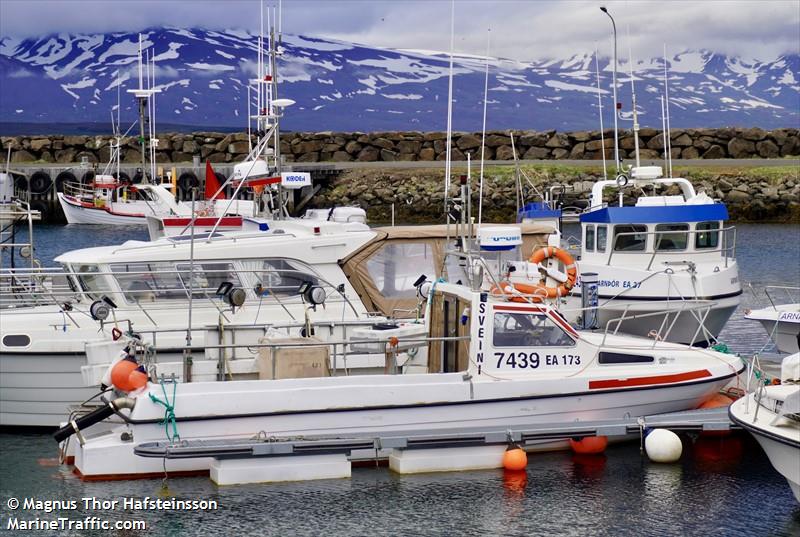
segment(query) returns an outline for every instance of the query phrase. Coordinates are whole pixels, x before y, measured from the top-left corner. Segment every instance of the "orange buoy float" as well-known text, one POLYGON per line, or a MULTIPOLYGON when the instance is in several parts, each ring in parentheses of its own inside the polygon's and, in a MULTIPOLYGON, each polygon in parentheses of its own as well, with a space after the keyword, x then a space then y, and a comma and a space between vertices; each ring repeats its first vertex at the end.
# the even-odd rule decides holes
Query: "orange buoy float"
POLYGON ((508 295, 507 286, 511 286, 520 293, 531 297, 512 296, 510 300, 516 302, 540 302, 547 298, 555 298, 567 296, 576 283, 578 274, 577 267, 574 259, 566 250, 553 246, 547 246, 534 252, 528 260, 533 264, 539 264, 550 258, 556 258, 565 265, 567 280, 554 287, 546 286, 544 277, 538 284, 512 283, 501 282, 499 290, 496 286, 490 291, 493 296, 500 294, 508 295))
POLYGON ((608 444, 608 438, 605 436, 591 436, 578 439, 570 438, 569 443, 573 452, 577 454, 585 454, 589 455, 600 454, 604 452, 608 444))
MULTIPOLYGON (((729 407, 734 400, 728 396, 721 393, 715 393, 714 395, 702 403, 697 409, 708 409, 725 407, 729 407)), ((729 430, 720 430, 718 431, 702 431, 700 436, 711 437, 729 436, 732 432, 729 430)))
POLYGON ((131 374, 138 366, 138 364, 133 356, 129 355, 115 364, 111 372, 111 381, 113 386, 118 389, 127 392, 132 390, 131 386, 129 383, 129 378, 131 374))
POLYGON ((130 392, 131 391, 139 389, 145 386, 149 379, 147 372, 143 365, 139 365, 138 367, 131 372, 128 379, 128 383, 131 388, 130 392))
POLYGON ((503 457, 503 465, 504 469, 512 471, 519 471, 525 469, 527 465, 527 455, 525 451, 520 448, 514 448, 506 451, 503 457))

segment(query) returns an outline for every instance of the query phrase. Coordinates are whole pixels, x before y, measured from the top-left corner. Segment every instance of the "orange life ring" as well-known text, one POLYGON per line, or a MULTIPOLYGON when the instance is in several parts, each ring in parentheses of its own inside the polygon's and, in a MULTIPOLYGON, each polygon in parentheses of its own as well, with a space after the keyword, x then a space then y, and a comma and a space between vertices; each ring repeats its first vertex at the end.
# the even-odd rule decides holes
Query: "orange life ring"
MULTIPOLYGON (((534 252, 529 259, 529 263, 538 264, 553 256, 566 266, 567 280, 555 287, 544 286, 544 280, 537 284, 512 283, 501 282, 500 288, 492 287, 491 295, 508 294, 505 290, 506 285, 512 285, 514 289, 525 295, 530 295, 530 301, 539 302, 546 298, 554 298, 566 296, 575 285, 578 273, 574 258, 565 250, 552 246, 547 246, 534 252)), ((515 302, 528 302, 528 298, 516 296, 509 299, 515 302)))

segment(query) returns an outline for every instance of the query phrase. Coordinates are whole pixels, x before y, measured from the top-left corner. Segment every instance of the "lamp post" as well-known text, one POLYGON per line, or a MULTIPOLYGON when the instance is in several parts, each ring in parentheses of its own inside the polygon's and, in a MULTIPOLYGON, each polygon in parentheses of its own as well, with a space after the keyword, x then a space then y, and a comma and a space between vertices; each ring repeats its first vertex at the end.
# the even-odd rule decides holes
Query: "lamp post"
POLYGON ((620 170, 619 149, 618 127, 617 112, 618 108, 617 91, 617 67, 618 63, 617 58, 617 36, 616 27, 614 19, 610 14, 605 6, 601 6, 600 10, 606 14, 611 19, 614 39, 614 48, 613 59, 614 65, 612 87, 613 85, 614 113, 614 134, 615 166, 618 174, 620 170))

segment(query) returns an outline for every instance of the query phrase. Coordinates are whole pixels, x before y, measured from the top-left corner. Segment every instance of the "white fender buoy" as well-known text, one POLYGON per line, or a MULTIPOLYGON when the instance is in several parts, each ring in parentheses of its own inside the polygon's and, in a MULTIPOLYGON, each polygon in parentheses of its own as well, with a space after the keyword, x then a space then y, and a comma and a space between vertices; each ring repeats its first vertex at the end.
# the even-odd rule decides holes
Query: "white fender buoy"
POLYGON ((673 463, 680 459, 682 452, 682 444, 678 435, 671 431, 664 429, 654 429, 645 437, 645 450, 650 460, 654 462, 663 463, 673 463))

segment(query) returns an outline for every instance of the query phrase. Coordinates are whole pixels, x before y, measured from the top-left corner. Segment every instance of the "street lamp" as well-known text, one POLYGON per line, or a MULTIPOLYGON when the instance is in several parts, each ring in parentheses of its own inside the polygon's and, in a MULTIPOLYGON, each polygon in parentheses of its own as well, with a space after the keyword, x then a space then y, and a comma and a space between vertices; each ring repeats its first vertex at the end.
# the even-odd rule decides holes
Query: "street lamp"
POLYGON ((618 63, 617 58, 617 36, 616 27, 614 19, 610 14, 605 6, 601 6, 600 10, 606 14, 611 20, 613 29, 614 41, 614 50, 613 59, 614 65, 612 86, 613 84, 614 114, 614 133, 615 165, 618 174, 620 169, 619 150, 618 125, 617 116, 618 105, 617 94, 617 67, 618 63))

